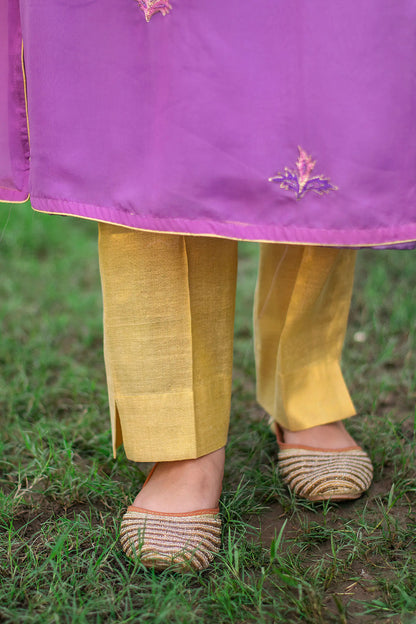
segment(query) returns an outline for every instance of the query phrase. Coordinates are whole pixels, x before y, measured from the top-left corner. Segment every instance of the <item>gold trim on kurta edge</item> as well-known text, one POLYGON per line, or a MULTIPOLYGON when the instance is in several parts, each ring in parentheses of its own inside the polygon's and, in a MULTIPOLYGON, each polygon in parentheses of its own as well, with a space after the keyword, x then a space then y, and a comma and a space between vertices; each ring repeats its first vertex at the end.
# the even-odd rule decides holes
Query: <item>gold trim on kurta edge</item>
POLYGON ((63 216, 72 217, 122 227, 133 230, 156 233, 189 236, 227 239, 245 242, 261 243, 280 244, 323 247, 346 248, 356 249, 357 250, 367 248, 377 248, 381 246, 388 246, 411 243, 415 243, 415 239, 411 239, 400 241, 366 244, 349 244, 343 243, 325 244, 313 242, 297 242, 282 240, 271 240, 234 237, 227 235, 221 235, 175 231, 155 230, 130 226, 111 221, 107 221, 103 219, 99 219, 73 213, 55 212, 51 213, 46 211, 37 209, 32 204, 32 209, 37 212, 42 214, 63 216))
POLYGON ((24 90, 25 104, 26 119, 29 148, 30 150, 30 131, 28 111, 27 85, 26 74, 24 59, 24 47, 22 39, 21 50, 21 62, 23 81, 24 90))
POLYGON ((1 200, 0 198, 0 203, 7 204, 23 204, 29 200, 30 199, 30 195, 29 195, 25 198, 27 199, 17 201, 15 200, 1 200))

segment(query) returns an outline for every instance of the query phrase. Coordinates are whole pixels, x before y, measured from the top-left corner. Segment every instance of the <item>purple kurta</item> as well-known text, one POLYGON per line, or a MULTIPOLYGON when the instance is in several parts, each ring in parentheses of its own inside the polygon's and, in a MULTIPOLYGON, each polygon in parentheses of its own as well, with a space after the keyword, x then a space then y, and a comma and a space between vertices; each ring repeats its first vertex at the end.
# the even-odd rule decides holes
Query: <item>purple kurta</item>
POLYGON ((345 246, 371 246, 410 243, 416 240, 416 0, 290 0, 172 0, 173 8, 167 16, 157 13, 147 22, 138 0, 20 0, 0 1, 0 199, 19 202, 29 194, 35 210, 77 216, 148 230, 228 237, 239 239, 345 246), (20 54, 22 24, 31 148, 26 137, 26 113, 20 54))

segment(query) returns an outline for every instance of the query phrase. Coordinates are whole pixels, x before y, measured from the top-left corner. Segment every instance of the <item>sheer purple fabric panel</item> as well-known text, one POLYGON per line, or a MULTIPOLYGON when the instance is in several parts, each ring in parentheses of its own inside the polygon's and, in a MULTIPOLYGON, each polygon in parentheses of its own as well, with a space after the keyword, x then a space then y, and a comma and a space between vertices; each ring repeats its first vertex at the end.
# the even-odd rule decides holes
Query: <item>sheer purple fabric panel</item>
POLYGON ((0 146, 0 199, 7 201, 24 201, 28 196, 29 151, 21 56, 21 36, 18 1, 14 0, 3 0, 0 4, 0 146))
MULTIPOLYGON (((351 0, 342 3, 329 0, 226 0, 172 0, 173 8, 165 17, 158 11, 148 21, 137 0, 20 0, 25 57, 31 142, 30 189, 33 207, 41 211, 85 217, 141 229, 252 240, 340 246, 411 246, 416 239, 416 3, 412 0, 351 0)), ((5 63, 5 43, 1 44, 1 72, 9 86, 9 102, 1 101, 0 178, 17 194, 24 193, 27 166, 24 136, 24 102, 19 63, 17 0, 9 0, 8 33, 11 62, 5 63)))

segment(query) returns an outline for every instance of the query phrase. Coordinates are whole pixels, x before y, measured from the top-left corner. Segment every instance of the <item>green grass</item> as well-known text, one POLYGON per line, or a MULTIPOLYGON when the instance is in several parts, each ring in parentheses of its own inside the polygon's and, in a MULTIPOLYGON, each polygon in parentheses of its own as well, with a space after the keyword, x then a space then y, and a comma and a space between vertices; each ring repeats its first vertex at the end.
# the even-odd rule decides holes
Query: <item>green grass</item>
POLYGON ((0 345, 0 409, 2 429, 0 443, 0 623, 188 623, 357 622, 416 622, 416 473, 414 460, 416 443, 416 313, 414 252, 361 252, 344 359, 345 374, 360 416, 349 422, 350 431, 368 448, 375 466, 375 481, 367 496, 351 504, 312 504, 294 499, 275 474, 277 447, 255 398, 251 310, 256 268, 257 245, 242 244, 236 319, 234 391, 222 509, 224 524, 222 551, 209 572, 180 575, 167 571, 157 574, 127 560, 117 542, 120 515, 144 480, 147 466, 128 463, 121 451, 116 461, 111 458, 109 422, 101 339, 101 305, 96 250, 96 224, 36 214, 26 206, 2 206, 0 214, 0 253, 2 276, 0 283, 1 336, 0 345))

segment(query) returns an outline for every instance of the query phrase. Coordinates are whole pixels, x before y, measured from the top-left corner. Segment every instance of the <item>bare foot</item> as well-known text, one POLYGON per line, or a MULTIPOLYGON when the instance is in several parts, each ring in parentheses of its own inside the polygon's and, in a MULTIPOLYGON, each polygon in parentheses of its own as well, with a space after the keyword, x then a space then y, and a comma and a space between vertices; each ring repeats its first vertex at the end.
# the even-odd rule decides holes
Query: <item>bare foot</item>
POLYGON ((158 463, 148 483, 142 489, 136 497, 133 504, 138 507, 153 511, 159 511, 169 513, 177 513, 217 508, 221 492, 224 469, 225 449, 221 449, 196 459, 158 463))
POLYGON ((282 427, 284 442, 290 444, 296 444, 310 446, 321 449, 336 450, 358 445, 346 430, 342 421, 336 422, 322 425, 299 431, 293 432, 283 428, 282 427))

